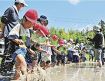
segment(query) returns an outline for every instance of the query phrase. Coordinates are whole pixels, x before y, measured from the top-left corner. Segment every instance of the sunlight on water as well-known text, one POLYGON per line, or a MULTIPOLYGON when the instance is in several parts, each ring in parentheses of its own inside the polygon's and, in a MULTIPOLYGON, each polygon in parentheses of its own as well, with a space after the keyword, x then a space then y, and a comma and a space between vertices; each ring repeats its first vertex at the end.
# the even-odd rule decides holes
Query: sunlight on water
MULTIPOLYGON (((33 74, 29 74, 29 72, 27 76, 27 81, 105 81, 105 66, 104 66, 101 68, 95 66, 95 64, 84 63, 82 64, 73 64, 62 66, 56 66, 52 68, 52 67, 46 70, 46 71, 42 69, 39 67, 36 69, 35 68, 35 72, 33 74)), ((26 76, 21 76, 21 80, 19 81, 26 81, 26 77, 25 79, 26 76)), ((4 80, 0 79, 0 81, 11 81, 7 79, 8 80, 4 80)))
POLYGON ((93 67, 93 65, 73 65, 75 66, 65 65, 67 66, 62 67, 64 66, 58 67, 55 68, 50 70, 51 71, 50 75, 51 81, 104 81, 105 77, 105 67, 100 68, 96 67, 98 68, 93 67))

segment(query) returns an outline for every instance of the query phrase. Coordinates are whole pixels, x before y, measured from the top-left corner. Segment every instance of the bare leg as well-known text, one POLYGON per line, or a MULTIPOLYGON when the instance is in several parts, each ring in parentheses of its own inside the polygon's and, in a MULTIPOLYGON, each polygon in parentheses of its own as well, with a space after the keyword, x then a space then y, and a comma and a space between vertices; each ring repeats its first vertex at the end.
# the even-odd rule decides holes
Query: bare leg
POLYGON ((16 65, 15 63, 16 67, 16 71, 15 75, 13 79, 16 80, 18 80, 20 77, 20 70, 24 76, 25 75, 27 74, 27 65, 25 59, 22 55, 18 54, 20 55, 17 55, 16 60, 16 65))

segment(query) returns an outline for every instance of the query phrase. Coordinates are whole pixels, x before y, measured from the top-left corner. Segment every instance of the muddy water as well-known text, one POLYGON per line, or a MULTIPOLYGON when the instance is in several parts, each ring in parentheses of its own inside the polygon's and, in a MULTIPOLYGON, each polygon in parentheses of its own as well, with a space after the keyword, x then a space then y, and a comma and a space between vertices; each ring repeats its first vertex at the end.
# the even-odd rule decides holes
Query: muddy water
POLYGON ((79 65, 74 64, 72 65, 68 65, 64 66, 56 67, 50 69, 50 81, 105 81, 105 66, 101 68, 97 67, 94 67, 94 65, 90 64, 91 65, 87 64, 89 65, 81 64, 82 65, 77 64, 79 65))
MULTIPOLYGON (((105 81, 105 66, 104 66, 101 68, 95 66, 95 63, 83 63, 81 64, 68 64, 64 66, 56 66, 52 68, 47 69, 46 71, 41 69, 40 67, 37 71, 37 72, 34 73, 36 74, 28 74, 28 81, 105 81), (42 78, 44 79, 45 77, 45 80, 41 80, 42 78), (39 73, 38 71, 39 69, 39 73)), ((0 81, 11 81, 9 80, 8 79, 8 78, 4 80, 2 79, 4 78, 0 78, 0 81)), ((22 80, 22 77, 20 81, 24 81, 26 80, 22 80)))

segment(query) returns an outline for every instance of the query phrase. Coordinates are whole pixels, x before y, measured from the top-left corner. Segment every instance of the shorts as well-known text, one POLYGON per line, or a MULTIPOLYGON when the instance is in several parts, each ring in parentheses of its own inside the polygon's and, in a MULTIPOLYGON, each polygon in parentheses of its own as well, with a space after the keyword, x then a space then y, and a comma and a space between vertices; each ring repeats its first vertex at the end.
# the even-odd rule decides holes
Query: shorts
POLYGON ((102 50, 100 47, 99 49, 95 49, 95 60, 99 60, 98 61, 100 60, 101 62, 102 50))
POLYGON ((20 48, 16 50, 12 55, 13 60, 15 60, 16 56, 20 54, 21 55, 24 57, 25 57, 27 52, 26 48, 20 48))

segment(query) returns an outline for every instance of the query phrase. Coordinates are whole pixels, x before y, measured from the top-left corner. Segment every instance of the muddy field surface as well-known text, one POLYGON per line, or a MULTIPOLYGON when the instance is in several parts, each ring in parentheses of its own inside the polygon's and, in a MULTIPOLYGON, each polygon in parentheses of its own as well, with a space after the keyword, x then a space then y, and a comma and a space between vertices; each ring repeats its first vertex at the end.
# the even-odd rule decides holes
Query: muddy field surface
MULTIPOLYGON (((95 63, 83 63, 81 64, 67 64, 64 66, 56 66, 52 68, 52 67, 46 70, 46 71, 42 69, 39 67, 36 69, 35 68, 35 72, 31 74, 32 73, 28 73, 27 78, 27 79, 23 77, 25 76, 21 76, 21 79, 17 81, 27 81, 25 80, 30 81, 105 81, 105 66, 104 66, 101 68, 95 66, 95 63)), ((1 76, 0 74, 0 81, 11 81, 13 80, 9 80, 10 76, 1 76)))

